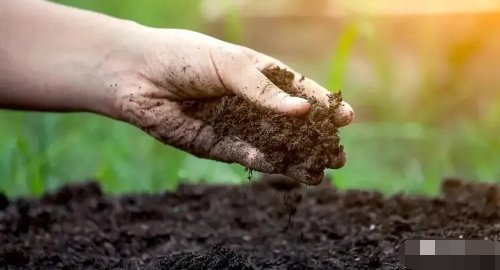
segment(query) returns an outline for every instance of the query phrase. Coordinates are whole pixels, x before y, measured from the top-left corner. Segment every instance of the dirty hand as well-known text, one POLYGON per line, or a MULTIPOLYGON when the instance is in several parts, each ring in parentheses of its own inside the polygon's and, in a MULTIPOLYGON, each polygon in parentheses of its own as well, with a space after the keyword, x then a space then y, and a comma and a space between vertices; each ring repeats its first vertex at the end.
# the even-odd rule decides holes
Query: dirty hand
MULTIPOLYGON (((255 105, 294 116, 307 113, 311 106, 304 100, 288 96, 270 82, 259 70, 274 66, 286 67, 276 60, 246 48, 224 42, 193 31, 170 29, 155 29, 140 25, 134 22, 57 4, 49 1, 27 0, 6 0, 0 9, 0 94, 0 109, 9 109, 60 112, 88 112, 127 122, 138 127, 164 143, 186 151, 196 156, 229 163, 235 162, 254 170, 267 173, 282 173, 267 162, 265 156, 250 145, 233 137, 217 139, 211 126, 182 114, 178 101, 235 95, 239 95, 255 105)), ((308 79, 299 82, 301 76, 297 74, 296 82, 304 85, 308 94, 327 104, 328 91, 308 79)), ((344 126, 352 122, 353 112, 349 105, 344 103, 337 111, 338 126, 344 126)))
MULTIPOLYGON (((193 119, 182 113, 177 101, 200 99, 230 95, 238 95, 259 107, 270 108, 279 113, 285 113, 292 117, 302 115, 308 112, 311 106, 305 99, 290 96, 279 89, 259 71, 276 65, 291 70, 282 63, 270 57, 247 48, 232 44, 193 31, 168 29, 154 29, 146 28, 140 38, 143 47, 135 49, 142 54, 143 63, 135 78, 119 92, 119 107, 121 107, 123 120, 136 126, 162 142, 200 157, 228 163, 236 162, 250 169, 267 173, 279 173, 266 160, 266 156, 244 141, 229 137, 219 140, 213 131, 212 127, 199 120, 193 119)), ((328 91, 309 79, 301 80, 302 75, 296 74, 295 83, 304 85, 308 95, 328 104, 328 91)), ((345 101, 338 109, 336 118, 338 126, 345 126, 351 123, 354 114, 352 109, 345 101)), ((345 155, 342 160, 341 164, 345 164, 345 155)), ((295 175, 288 175, 300 181, 295 175)))

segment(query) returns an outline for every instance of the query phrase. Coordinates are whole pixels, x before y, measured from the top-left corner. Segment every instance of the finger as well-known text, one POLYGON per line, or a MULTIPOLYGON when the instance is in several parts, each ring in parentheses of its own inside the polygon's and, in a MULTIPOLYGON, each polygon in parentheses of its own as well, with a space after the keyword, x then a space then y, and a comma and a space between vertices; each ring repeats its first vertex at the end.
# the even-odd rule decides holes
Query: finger
POLYGON ((265 154, 249 144, 236 138, 226 137, 214 144, 209 153, 209 158, 213 160, 229 163, 237 163, 249 169, 264 173, 279 173, 279 168, 271 163, 267 161, 265 154))
MULTIPOLYGON (((330 105, 330 96, 332 93, 314 81, 308 78, 304 78, 299 74, 283 64, 283 67, 280 63, 280 68, 285 68, 291 72, 295 74, 293 82, 297 89, 303 89, 304 95, 310 98, 314 98, 327 107, 331 106, 330 105)), ((354 119, 355 114, 353 108, 346 101, 341 101, 339 105, 334 112, 334 122, 337 127, 343 127, 351 124, 354 119)))
MULTIPOLYGON (((319 102, 328 107, 330 106, 329 98, 332 93, 314 81, 303 76, 292 70, 290 71, 295 73, 294 79, 294 83, 298 89, 303 89, 304 95, 310 98, 316 98, 319 102)), ((353 108, 346 101, 342 101, 339 105, 335 110, 335 115, 334 117, 336 127, 343 127, 351 124, 354 119, 355 114, 353 108)))
POLYGON ((338 107, 335 110, 334 122, 335 126, 339 127, 343 127, 348 125, 352 123, 354 119, 355 115, 353 108, 346 102, 342 101, 338 107))
POLYGON ((306 99, 294 97, 280 89, 273 83, 261 72, 256 67, 248 67, 242 75, 242 79, 237 81, 235 84, 234 91, 239 95, 243 97, 250 102, 264 108, 270 109, 278 113, 284 113, 293 116, 297 116, 302 115, 308 112, 310 108, 310 105, 306 99))
POLYGON ((320 184, 324 178, 324 173, 323 171, 315 173, 311 173, 307 171, 307 167, 305 162, 303 163, 298 165, 294 165, 287 168, 285 172, 285 175, 294 179, 295 180, 305 184, 308 185, 316 186, 320 184))
POLYGON ((346 154, 343 150, 343 146, 341 146, 341 148, 337 156, 331 160, 330 161, 328 165, 328 168, 331 169, 340 169, 345 166, 347 160, 346 155, 346 154))
MULTIPOLYGON (((259 70, 262 70, 278 66, 287 70, 294 74, 293 84, 299 89, 303 89, 303 94, 310 98, 314 98, 327 107, 330 106, 329 97, 332 93, 314 81, 301 75, 299 73, 282 62, 264 54, 255 51, 245 47, 241 47, 253 61, 259 70)), ((346 102, 342 101, 335 111, 336 115, 335 125, 339 127, 347 126, 352 123, 355 115, 353 108, 346 102)))
MULTIPOLYGON (((305 184, 310 185, 319 185, 324 178, 324 172, 310 172, 308 164, 312 161, 310 160, 297 165, 293 165, 288 167, 285 171, 285 175, 305 184)), ((329 160, 327 166, 330 169, 339 169, 346 165, 346 155, 344 151, 342 145, 337 155, 337 156, 329 160)))
POLYGON ((260 70, 264 70, 270 68, 278 67, 283 68, 293 73, 294 77, 293 81, 294 85, 303 88, 304 94, 310 98, 314 97, 320 102, 325 105, 329 106, 329 97, 330 91, 329 91, 314 81, 308 78, 303 77, 302 75, 282 62, 270 56, 261 53, 251 49, 245 47, 241 47, 244 52, 251 58, 255 66, 260 70))
POLYGON ((252 60, 244 51, 237 50, 228 57, 226 50, 222 54, 218 51, 213 52, 212 60, 214 64, 215 70, 225 88, 229 89, 235 94, 245 99, 249 102, 261 108, 269 109, 277 113, 283 113, 292 116, 297 116, 302 115, 308 112, 310 108, 309 102, 305 99, 297 97, 293 97, 280 89, 265 76, 254 64, 252 60))
MULTIPOLYGON (((305 184, 315 186, 320 184, 324 178, 324 171, 311 173, 307 169, 306 162, 297 165, 293 165, 289 167, 285 170, 285 175, 294 179, 295 180, 305 184)), ((329 169, 340 169, 345 165, 346 161, 345 153, 343 151, 339 156, 339 157, 331 161, 329 165, 329 169)))
POLYGON ((244 98, 249 102, 261 108, 268 109, 278 113, 283 113, 292 116, 297 116, 302 115, 308 112, 310 108, 309 102, 305 99, 297 97, 293 97, 280 89, 265 76, 254 64, 246 54, 236 55, 238 55, 230 58, 224 56, 218 57, 214 57, 213 61, 216 67, 220 67, 217 71, 222 81, 228 89, 232 90, 237 95, 244 98), (225 61, 216 60, 220 58, 225 61))

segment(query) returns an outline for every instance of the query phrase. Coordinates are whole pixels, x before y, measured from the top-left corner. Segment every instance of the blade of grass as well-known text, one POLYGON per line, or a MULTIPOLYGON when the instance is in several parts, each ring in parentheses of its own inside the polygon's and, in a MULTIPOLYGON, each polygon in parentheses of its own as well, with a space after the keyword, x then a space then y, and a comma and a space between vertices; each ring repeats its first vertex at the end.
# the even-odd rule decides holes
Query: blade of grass
POLYGON ((334 89, 342 89, 344 84, 344 77, 350 54, 352 48, 358 36, 358 27, 356 23, 351 22, 346 25, 340 35, 339 40, 333 53, 331 62, 330 73, 328 77, 327 85, 327 89, 333 92, 338 91, 334 89))

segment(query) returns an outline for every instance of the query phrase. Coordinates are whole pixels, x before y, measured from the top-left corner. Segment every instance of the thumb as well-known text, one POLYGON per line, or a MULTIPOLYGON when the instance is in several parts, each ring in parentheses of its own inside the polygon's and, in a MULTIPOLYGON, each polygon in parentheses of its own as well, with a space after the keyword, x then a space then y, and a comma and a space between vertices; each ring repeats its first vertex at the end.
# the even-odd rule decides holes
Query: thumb
POLYGON ((292 96, 280 89, 265 76, 260 70, 251 66, 245 69, 244 69, 239 80, 235 80, 233 87, 233 91, 238 95, 244 98, 248 101, 260 107, 270 109, 277 113, 284 113, 293 116, 297 116, 302 115, 308 112, 310 108, 310 105, 306 99, 292 96))

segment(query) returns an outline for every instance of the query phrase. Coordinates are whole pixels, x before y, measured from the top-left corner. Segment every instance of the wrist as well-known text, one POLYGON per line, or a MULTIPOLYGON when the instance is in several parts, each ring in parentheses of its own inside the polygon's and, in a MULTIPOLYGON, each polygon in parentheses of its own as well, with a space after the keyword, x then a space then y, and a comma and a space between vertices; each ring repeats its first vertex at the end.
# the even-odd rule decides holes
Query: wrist
POLYGON ((115 28, 113 32, 107 35, 101 46, 95 46, 90 51, 92 62, 90 72, 93 84, 82 81, 87 87, 83 90, 89 95, 85 102, 82 103, 82 110, 98 114, 115 119, 121 120, 121 106, 120 102, 124 93, 133 87, 138 84, 138 80, 142 79, 140 75, 145 65, 140 42, 142 41, 139 37, 146 27, 131 21, 121 21, 119 25, 115 28))

